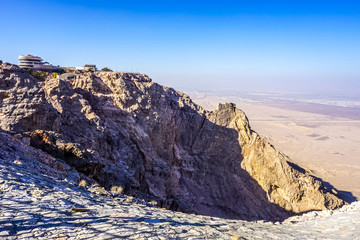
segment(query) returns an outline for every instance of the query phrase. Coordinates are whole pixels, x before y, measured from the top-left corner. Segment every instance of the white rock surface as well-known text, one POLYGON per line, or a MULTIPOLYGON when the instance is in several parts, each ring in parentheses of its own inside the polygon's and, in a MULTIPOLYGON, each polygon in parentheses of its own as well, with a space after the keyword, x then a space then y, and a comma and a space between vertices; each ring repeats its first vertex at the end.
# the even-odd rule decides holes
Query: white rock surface
POLYGON ((340 209, 333 211, 311 212, 303 215, 290 218, 282 223, 259 222, 250 222, 238 220, 229 220, 204 216, 174 212, 150 206, 146 202, 130 197, 119 195, 100 196, 92 193, 86 189, 36 173, 36 169, 30 170, 23 164, 18 164, 10 161, 0 160, 0 239, 112 239, 116 238, 137 239, 360 239, 360 202, 355 202, 340 209), (88 212, 73 212, 72 208, 84 208, 88 212))

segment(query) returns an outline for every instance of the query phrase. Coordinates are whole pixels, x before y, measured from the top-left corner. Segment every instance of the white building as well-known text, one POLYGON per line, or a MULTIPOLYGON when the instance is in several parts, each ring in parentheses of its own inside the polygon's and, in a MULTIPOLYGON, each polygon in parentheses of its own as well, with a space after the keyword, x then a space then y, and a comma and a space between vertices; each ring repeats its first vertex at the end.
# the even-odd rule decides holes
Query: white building
POLYGON ((54 70, 58 68, 58 67, 51 65, 47 62, 43 62, 43 60, 41 57, 35 56, 28 54, 30 55, 23 55, 19 56, 19 63, 18 65, 23 68, 29 68, 37 70, 54 70))

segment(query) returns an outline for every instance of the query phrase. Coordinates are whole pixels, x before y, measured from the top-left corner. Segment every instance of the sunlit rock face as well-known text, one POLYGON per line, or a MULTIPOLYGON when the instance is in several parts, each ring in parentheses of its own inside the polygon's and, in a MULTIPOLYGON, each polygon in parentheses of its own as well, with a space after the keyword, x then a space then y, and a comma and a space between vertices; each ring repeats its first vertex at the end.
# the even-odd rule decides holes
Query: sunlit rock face
POLYGON ((113 186, 121 186, 127 194, 158 200, 159 204, 171 209, 229 218, 276 220, 285 218, 294 213, 338 207, 345 203, 329 192, 303 169, 291 163, 287 157, 278 151, 251 129, 245 114, 230 103, 220 104, 215 111, 210 112, 193 103, 187 95, 155 83, 146 75, 140 74, 105 72, 79 73, 71 80, 63 80, 50 75, 42 80, 35 78, 27 72, 13 65, 2 63, 0 69, 0 128, 12 134, 21 134, 31 137, 31 145, 48 153, 56 159, 62 160, 81 174, 109 188, 113 186))

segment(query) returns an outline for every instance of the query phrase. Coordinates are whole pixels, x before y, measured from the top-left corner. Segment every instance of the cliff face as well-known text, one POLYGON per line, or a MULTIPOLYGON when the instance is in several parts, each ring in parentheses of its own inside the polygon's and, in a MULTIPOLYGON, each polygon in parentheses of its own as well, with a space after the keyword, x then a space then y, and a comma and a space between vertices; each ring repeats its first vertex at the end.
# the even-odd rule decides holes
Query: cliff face
POLYGON ((81 174, 98 182, 106 187, 119 186, 127 193, 160 199, 163 205, 175 210, 192 211, 197 213, 225 217, 249 219, 282 219, 293 213, 339 207, 345 203, 327 190, 304 170, 289 163, 290 160, 261 138, 252 130, 244 113, 232 104, 219 104, 217 111, 209 112, 194 104, 188 96, 174 90, 152 82, 150 78, 142 74, 102 72, 78 74, 75 80, 66 81, 49 77, 43 82, 13 65, 1 64, 0 71, 0 128, 13 134, 18 133, 31 138, 31 145, 50 154, 56 159, 64 161, 81 174))

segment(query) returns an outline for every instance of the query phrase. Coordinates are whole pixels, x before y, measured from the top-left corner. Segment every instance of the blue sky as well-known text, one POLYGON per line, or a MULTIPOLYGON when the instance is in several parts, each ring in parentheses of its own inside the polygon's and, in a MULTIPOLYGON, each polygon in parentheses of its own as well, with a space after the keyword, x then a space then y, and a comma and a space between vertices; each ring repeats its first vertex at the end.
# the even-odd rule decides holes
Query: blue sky
POLYGON ((106 66, 119 71, 134 71, 146 73, 155 81, 182 90, 197 90, 232 89, 258 91, 304 91, 338 93, 360 93, 360 2, 356 1, 182 1, 68 1, 42 0, 34 1, 2 0, 0 9, 2 25, 0 32, 0 60, 16 63, 19 55, 28 53, 40 56, 54 65, 69 66, 81 66, 87 63, 94 63, 101 67, 106 66))

